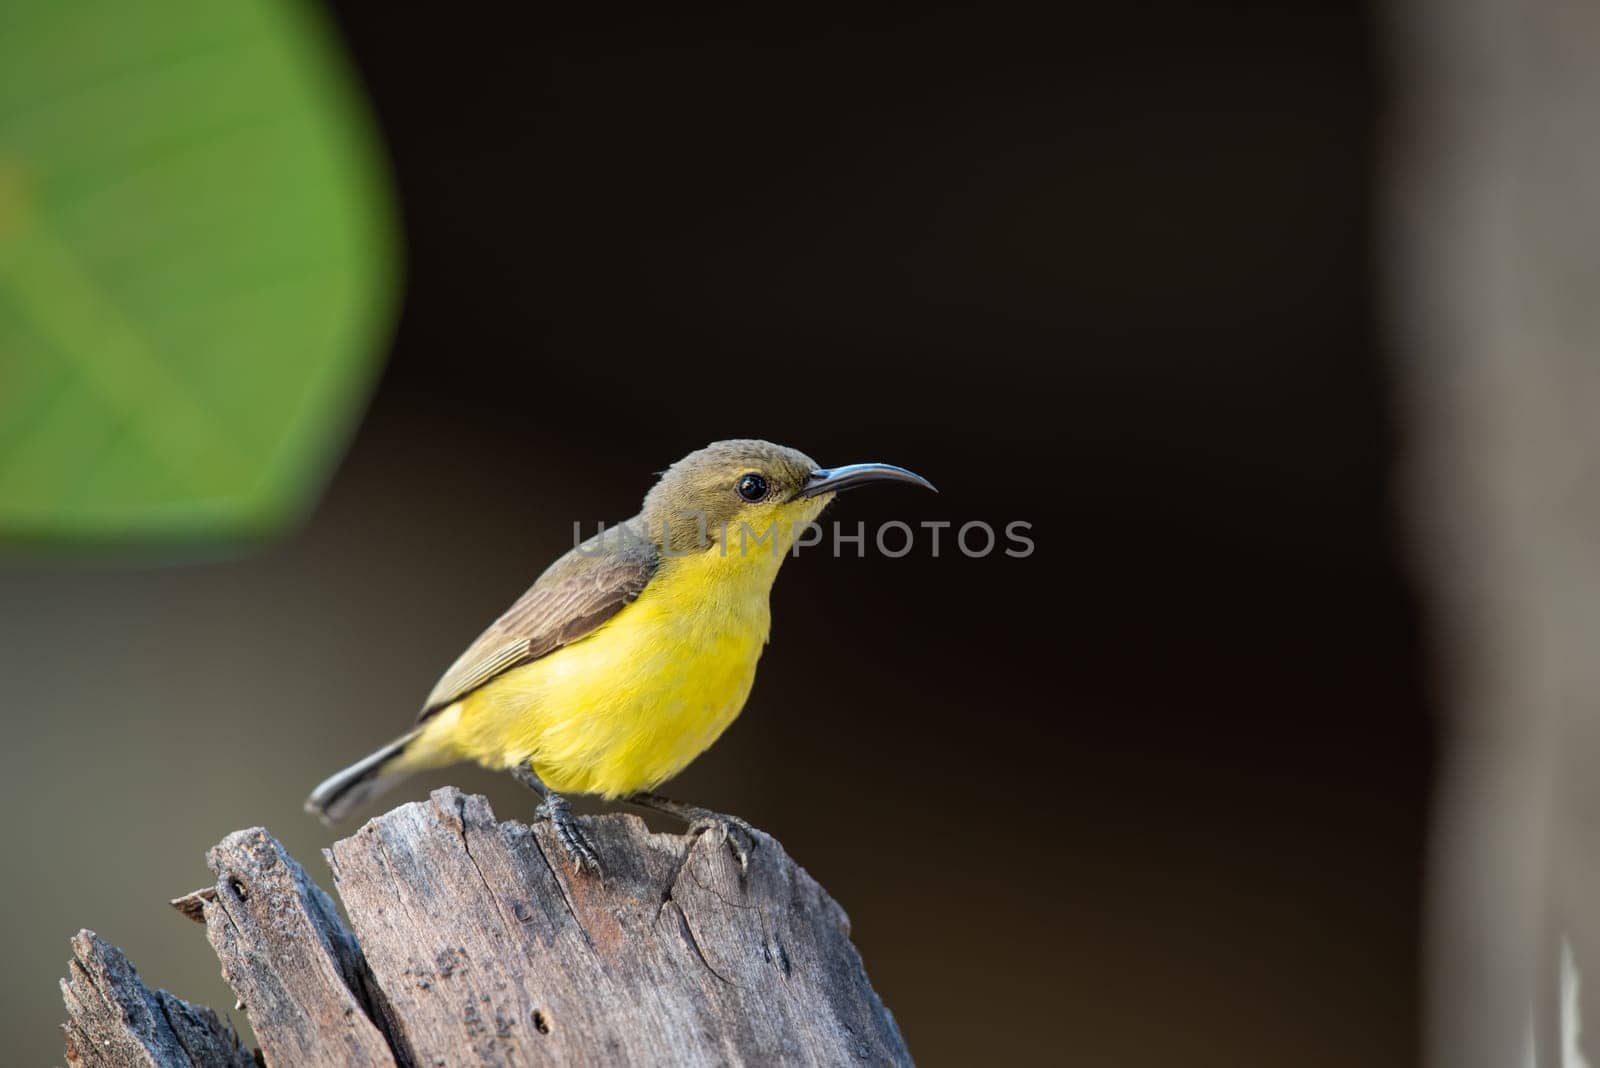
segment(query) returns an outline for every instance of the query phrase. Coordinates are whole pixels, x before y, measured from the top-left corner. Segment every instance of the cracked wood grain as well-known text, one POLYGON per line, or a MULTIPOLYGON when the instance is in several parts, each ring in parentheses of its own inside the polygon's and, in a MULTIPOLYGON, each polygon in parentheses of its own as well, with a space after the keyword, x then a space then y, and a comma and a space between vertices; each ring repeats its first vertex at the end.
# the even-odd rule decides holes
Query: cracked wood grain
POLYGON ((173 905, 192 918, 197 911, 205 923, 209 940, 222 963, 222 976, 242 1001, 267 1065, 384 1068, 409 1063, 403 1055, 397 1057, 375 1019, 387 1025, 358 945, 340 921, 332 901, 265 830, 256 828, 233 833, 206 854, 216 885, 178 899, 173 905))
POLYGON ((91 931, 82 930, 72 940, 73 957, 67 978, 59 983, 69 1019, 63 1026, 66 1063, 77 1068, 254 1068, 256 1061, 240 1044, 236 1033, 211 1010, 194 1006, 162 990, 150 991, 126 957, 91 931))
POLYGON ((634 815, 585 817, 584 829, 601 854, 606 880, 573 875, 547 824, 498 823, 484 799, 447 788, 379 817, 329 851, 336 885, 375 977, 418 1064, 909 1064, 911 1060, 892 1017, 869 985, 843 910, 770 837, 760 833, 747 878, 719 838, 652 834, 634 815))
MULTIPOLYGON (((910 1065, 896 1022, 868 983, 842 908, 769 836, 756 831, 748 875, 719 836, 656 835, 631 814, 582 818, 585 832, 600 854, 607 878, 573 875, 548 823, 497 822, 485 799, 447 788, 376 818, 326 853, 351 927, 276 840, 260 828, 233 833, 207 854, 216 883, 172 902, 186 916, 201 923, 249 1017, 267 1065, 444 1066, 469 1065, 910 1065)), ((215 1017, 163 993, 149 994, 119 952, 84 933, 66 984, 68 1057, 75 1064, 244 1066, 253 1062, 215 1017)))

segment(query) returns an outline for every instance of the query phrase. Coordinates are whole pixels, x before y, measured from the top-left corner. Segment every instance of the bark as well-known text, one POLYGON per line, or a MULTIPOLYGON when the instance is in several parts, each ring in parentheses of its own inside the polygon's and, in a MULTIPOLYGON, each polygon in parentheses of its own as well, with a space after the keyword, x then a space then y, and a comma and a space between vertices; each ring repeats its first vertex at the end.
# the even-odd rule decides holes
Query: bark
POLYGON ((300 1066, 379 1068, 397 1063, 376 1021, 388 1022, 377 1003, 359 946, 340 921, 333 903, 273 837, 260 827, 230 834, 206 855, 216 879, 215 884, 173 903, 188 916, 198 913, 222 965, 222 975, 239 998, 269 1063, 300 1066))
MULTIPOLYGON (((232 834, 208 855, 217 883, 173 903, 205 924, 227 980, 242 1000, 268 1065, 911 1064, 897 1026, 868 981, 843 911, 775 840, 757 831, 747 874, 718 835, 655 835, 631 814, 588 817, 581 824, 601 856, 605 879, 573 872, 547 824, 497 823, 484 798, 446 789, 373 820, 326 853, 351 926, 342 925, 332 903, 264 830, 232 834)), ((72 1016, 83 1064, 234 1064, 225 1060, 96 1059, 97 1042, 114 1036, 123 1013, 72 1016)))
POLYGON ((145 1068, 197 1068, 201 1066, 255 1067, 255 1060, 240 1044, 237 1035, 210 1010, 193 1006, 164 991, 148 990, 126 957, 91 931, 82 930, 72 940, 74 958, 69 965, 69 976, 60 983, 68 1015, 64 1030, 67 1062, 71 1066, 112 1064, 145 1068))

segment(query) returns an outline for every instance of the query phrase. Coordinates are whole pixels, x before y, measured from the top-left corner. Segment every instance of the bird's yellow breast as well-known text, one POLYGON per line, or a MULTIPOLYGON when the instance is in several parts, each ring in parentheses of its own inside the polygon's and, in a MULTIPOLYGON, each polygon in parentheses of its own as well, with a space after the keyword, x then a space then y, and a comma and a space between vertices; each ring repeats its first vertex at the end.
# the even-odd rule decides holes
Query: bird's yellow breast
POLYGON ((672 776, 712 744, 740 712, 752 688, 758 659, 770 632, 769 591, 784 554, 780 551, 754 557, 711 550, 688 557, 667 557, 639 597, 591 634, 543 658, 505 673, 435 716, 427 733, 456 755, 494 767, 511 767, 529 760, 544 783, 558 792, 593 793, 614 797, 649 788, 672 776))

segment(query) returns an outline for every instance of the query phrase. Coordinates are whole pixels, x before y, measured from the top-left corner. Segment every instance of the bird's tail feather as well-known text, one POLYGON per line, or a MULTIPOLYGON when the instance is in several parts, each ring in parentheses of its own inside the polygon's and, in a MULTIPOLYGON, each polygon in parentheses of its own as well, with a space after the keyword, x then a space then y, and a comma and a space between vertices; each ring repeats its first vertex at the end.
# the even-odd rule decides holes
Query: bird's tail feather
POLYGON ((315 788, 305 803, 305 809, 331 827, 358 805, 384 792, 403 778, 394 764, 423 731, 418 728, 328 778, 315 788))

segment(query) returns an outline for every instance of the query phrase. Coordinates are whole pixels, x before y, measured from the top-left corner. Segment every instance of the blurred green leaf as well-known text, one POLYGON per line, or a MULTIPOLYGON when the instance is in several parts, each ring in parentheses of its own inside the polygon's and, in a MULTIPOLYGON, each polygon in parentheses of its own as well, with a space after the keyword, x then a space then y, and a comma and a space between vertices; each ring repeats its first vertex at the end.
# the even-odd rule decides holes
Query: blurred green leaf
POLYGON ((310 505, 359 414, 387 341, 396 276, 391 203, 373 133, 334 39, 316 11, 295 0, 7 0, 0 8, 0 537, 78 541, 263 538, 297 519, 310 505))

